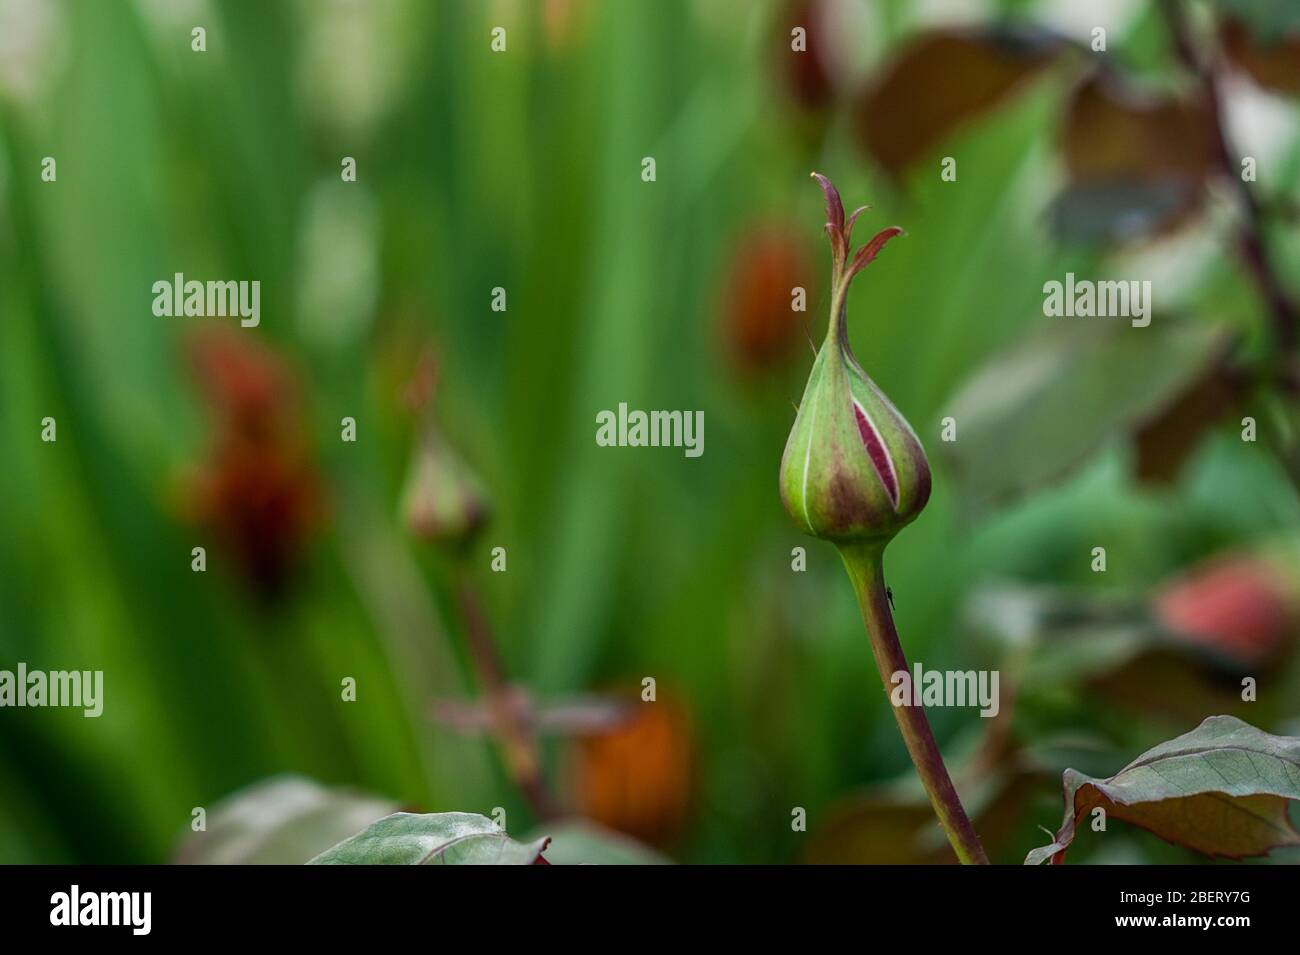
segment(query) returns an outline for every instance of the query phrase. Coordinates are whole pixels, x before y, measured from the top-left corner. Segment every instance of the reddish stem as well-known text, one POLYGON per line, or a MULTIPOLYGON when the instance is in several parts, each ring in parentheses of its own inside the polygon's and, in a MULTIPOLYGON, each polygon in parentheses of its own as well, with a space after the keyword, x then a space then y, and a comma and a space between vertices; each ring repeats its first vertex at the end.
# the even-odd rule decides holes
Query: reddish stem
POLYGON ((557 805, 543 779, 539 748, 535 737, 512 700, 501 660, 488 623, 467 574, 460 573, 455 583, 455 594, 472 663, 492 714, 495 732, 508 773, 538 819, 553 819, 557 814, 557 805))
MULTIPOLYGON (((989 860, 960 800, 933 735, 923 706, 909 701, 901 705, 890 705, 910 756, 934 809, 959 861, 963 864, 989 864, 989 860)), ((840 549, 860 604, 875 660, 888 699, 893 674, 911 672, 893 620, 883 575, 882 545, 859 545, 840 549)))

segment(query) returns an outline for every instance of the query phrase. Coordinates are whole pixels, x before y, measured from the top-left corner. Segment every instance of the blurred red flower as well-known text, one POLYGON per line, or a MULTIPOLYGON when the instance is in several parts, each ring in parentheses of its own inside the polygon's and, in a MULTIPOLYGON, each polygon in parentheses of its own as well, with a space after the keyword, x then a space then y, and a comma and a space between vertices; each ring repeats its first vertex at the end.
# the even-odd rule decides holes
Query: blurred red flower
POLYGON ((1248 665, 1263 664, 1279 656, 1293 640, 1300 620, 1300 596, 1294 583, 1288 580, 1281 567, 1265 557, 1252 554, 1237 554, 1216 559, 1193 569, 1165 584, 1154 597, 1154 609, 1160 622, 1178 636, 1229 655, 1248 665))
POLYGON ((252 336, 228 329, 212 330, 194 336, 188 344, 188 358, 212 422, 210 457, 190 479, 187 497, 192 521, 210 532, 223 551, 231 555, 245 580, 263 598, 274 598, 283 592, 307 540, 321 522, 323 511, 320 483, 309 449, 308 428, 301 409, 299 389, 292 373, 276 354, 252 336))

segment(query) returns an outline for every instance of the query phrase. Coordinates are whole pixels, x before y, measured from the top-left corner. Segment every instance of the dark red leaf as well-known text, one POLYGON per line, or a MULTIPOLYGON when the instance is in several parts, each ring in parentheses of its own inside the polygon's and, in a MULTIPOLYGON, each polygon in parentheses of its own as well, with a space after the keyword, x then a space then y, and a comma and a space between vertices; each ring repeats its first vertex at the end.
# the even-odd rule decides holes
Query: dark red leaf
POLYGON ((962 125, 990 111, 1050 64, 1068 46, 1057 36, 1030 28, 993 27, 962 29, 938 29, 916 36, 880 70, 857 106, 859 131, 867 151, 895 177, 925 157, 962 125))

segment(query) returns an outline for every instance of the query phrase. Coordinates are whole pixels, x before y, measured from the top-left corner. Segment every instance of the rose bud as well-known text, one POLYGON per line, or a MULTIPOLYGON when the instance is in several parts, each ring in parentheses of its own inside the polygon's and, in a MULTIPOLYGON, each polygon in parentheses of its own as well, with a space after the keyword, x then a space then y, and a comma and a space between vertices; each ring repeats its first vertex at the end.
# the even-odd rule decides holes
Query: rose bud
POLYGON ((808 534, 839 543, 885 543, 921 512, 931 492, 931 475, 924 449, 908 422, 863 370, 851 351, 847 332, 846 295, 853 278, 874 260, 886 243, 903 231, 895 226, 879 232, 850 256, 853 225, 866 206, 846 218, 837 189, 824 176, 814 173, 825 195, 828 219, 826 226, 833 254, 831 313, 826 338, 818 352, 784 452, 779 476, 783 505, 797 525, 808 534))
POLYGON ((428 541, 456 549, 468 547, 489 517, 489 507, 485 489, 477 476, 446 442, 430 420, 425 420, 413 454, 402 498, 402 512, 412 533, 428 541))

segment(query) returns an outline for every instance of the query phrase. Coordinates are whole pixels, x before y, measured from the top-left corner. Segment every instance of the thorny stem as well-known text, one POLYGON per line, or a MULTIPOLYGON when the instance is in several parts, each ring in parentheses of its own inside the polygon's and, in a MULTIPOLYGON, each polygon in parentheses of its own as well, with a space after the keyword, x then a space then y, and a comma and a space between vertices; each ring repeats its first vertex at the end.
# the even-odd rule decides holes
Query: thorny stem
MULTIPOLYGON (((908 752, 948 839, 962 864, 990 864, 985 851, 961 803, 934 738, 923 707, 910 701, 900 706, 891 706, 908 752)), ((842 545, 841 553, 859 602, 886 697, 890 695, 891 677, 896 672, 910 672, 894 623, 884 582, 881 544, 842 545)))
POLYGON ((1285 352, 1294 349, 1300 339, 1300 311, 1276 273, 1266 247, 1263 209, 1249 185, 1241 176, 1240 162, 1227 137, 1215 63, 1199 51, 1186 17, 1183 0, 1162 0, 1162 11, 1177 54, 1184 67, 1197 78, 1209 112, 1212 144, 1220 171, 1234 187, 1244 215, 1236 239, 1241 255, 1254 283, 1270 310, 1278 349, 1285 352))
POLYGON ((487 700, 496 737, 502 750, 502 757, 508 773, 538 819, 545 820, 557 816, 557 806, 543 778, 540 754, 536 739, 512 700, 502 664, 488 623, 467 573, 460 572, 455 582, 455 596, 464 625, 464 631, 472 664, 487 700))

